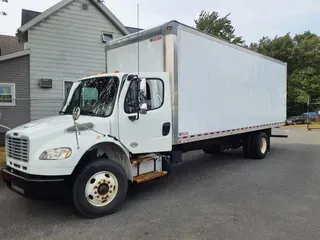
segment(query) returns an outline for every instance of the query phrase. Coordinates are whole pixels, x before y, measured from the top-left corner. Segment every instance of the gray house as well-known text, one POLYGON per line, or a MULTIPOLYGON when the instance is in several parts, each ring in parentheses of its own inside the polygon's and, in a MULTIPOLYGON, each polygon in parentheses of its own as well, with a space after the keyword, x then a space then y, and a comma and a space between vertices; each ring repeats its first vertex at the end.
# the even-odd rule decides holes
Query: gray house
MULTIPOLYGON (((64 0, 42 13, 26 10, 22 10, 22 26, 18 29, 16 37, 0 36, 0 124, 11 128, 33 120, 57 114, 60 109, 68 89, 74 81, 89 74, 105 72, 105 58, 104 47, 107 41, 142 29, 126 27, 119 21, 101 1, 95 0, 64 0)), ((0 126, 0 132, 5 133, 6 129, 0 126)))

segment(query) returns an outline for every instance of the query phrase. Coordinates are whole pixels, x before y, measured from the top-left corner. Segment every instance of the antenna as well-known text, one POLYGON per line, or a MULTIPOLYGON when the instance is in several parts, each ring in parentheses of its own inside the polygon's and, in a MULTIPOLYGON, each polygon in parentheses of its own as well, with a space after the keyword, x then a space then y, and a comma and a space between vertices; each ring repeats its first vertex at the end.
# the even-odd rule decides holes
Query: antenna
POLYGON ((140 58, 139 54, 140 56, 139 52, 140 48, 139 50, 140 40, 139 25, 139 2, 137 5, 137 23, 138 39, 137 47, 138 53, 137 52, 138 64, 138 75, 139 77, 139 72, 140 68, 139 70, 140 62, 140 58))

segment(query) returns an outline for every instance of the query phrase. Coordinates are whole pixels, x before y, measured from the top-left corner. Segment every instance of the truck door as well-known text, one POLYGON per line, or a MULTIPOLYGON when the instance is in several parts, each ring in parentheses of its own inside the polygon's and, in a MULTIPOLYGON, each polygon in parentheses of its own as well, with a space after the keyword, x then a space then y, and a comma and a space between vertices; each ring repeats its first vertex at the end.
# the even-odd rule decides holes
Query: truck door
POLYGON ((153 152, 170 151, 172 147, 172 130, 171 117, 172 113, 171 108, 171 89, 169 79, 169 73, 140 73, 139 77, 147 79, 147 99, 148 109, 146 114, 141 114, 137 112, 137 108, 138 104, 137 99, 137 90, 136 92, 138 80, 126 81, 121 92, 119 100, 119 137, 121 142, 133 153, 144 153, 153 152))

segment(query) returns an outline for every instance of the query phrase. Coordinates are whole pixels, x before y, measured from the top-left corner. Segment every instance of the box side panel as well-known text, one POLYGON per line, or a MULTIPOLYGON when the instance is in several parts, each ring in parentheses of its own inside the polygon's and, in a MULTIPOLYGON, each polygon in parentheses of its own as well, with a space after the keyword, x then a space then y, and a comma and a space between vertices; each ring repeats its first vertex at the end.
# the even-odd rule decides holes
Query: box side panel
POLYGON ((193 135, 225 130, 242 128, 250 126, 260 126, 264 124, 270 124, 284 121, 286 116, 286 65, 254 54, 231 47, 227 44, 223 44, 213 40, 208 37, 203 37, 185 29, 179 28, 178 31, 178 91, 178 101, 179 105, 178 112, 179 117, 178 122, 180 136, 193 135))
POLYGON ((117 69, 121 72, 164 72, 164 43, 163 36, 160 35, 158 38, 156 37, 145 40, 138 42, 133 43, 109 50, 106 51, 107 63, 107 72, 112 72, 117 69))

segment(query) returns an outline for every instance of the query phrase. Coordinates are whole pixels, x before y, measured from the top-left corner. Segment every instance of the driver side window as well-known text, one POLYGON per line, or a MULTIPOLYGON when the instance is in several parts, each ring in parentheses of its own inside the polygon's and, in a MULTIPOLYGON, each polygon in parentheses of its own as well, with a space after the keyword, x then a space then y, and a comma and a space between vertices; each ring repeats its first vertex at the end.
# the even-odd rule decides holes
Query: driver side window
MULTIPOLYGON (((164 85, 162 80, 158 79, 147 79, 147 95, 146 102, 148 107, 148 111, 157 109, 161 107, 163 103, 164 99, 164 85)), ((129 88, 126 95, 124 105, 124 109, 125 113, 129 114, 131 113, 135 113, 139 110, 138 91, 137 92, 138 87, 137 84, 138 84, 137 80, 133 80, 130 84, 129 88)))

